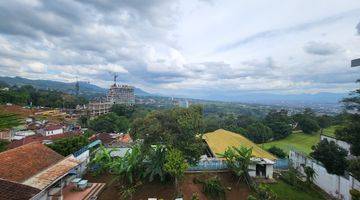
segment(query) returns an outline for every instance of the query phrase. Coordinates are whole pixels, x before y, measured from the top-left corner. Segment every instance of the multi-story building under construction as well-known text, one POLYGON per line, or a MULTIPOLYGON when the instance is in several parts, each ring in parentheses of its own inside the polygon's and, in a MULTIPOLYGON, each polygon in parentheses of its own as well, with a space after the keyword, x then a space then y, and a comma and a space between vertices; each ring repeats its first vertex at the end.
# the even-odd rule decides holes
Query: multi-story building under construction
POLYGON ((114 83, 110 88, 108 92, 107 97, 101 100, 93 101, 90 102, 88 106, 89 114, 92 116, 98 116, 104 114, 109 113, 112 106, 112 105, 117 104, 133 105, 135 104, 135 100, 134 87, 133 87, 129 85, 120 85, 116 84, 116 75, 114 78, 114 83))

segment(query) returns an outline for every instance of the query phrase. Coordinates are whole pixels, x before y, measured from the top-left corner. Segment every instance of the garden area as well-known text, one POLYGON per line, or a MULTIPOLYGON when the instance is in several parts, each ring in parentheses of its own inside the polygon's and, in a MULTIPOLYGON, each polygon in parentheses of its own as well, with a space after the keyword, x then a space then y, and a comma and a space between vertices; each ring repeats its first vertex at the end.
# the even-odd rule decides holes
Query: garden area
MULTIPOLYGON (((221 183, 224 188, 225 195, 226 199, 231 200, 246 199, 250 193, 250 189, 245 183, 241 182, 237 185, 237 178, 233 176, 231 172, 223 172, 221 173, 186 173, 183 179, 180 184, 180 190, 182 193, 184 199, 192 199, 193 195, 196 196, 196 195, 202 200, 210 199, 204 194, 203 189, 203 184, 195 182, 197 180, 207 180, 213 177, 217 177, 221 183)), ((132 197, 132 199, 141 200, 146 200, 151 197, 159 199, 173 199, 175 192, 174 184, 170 180, 164 182, 156 181, 150 182, 146 182, 136 188, 132 197)), ((104 200, 122 199, 121 196, 121 190, 123 185, 117 182, 111 183, 114 177, 113 175, 108 174, 97 177, 92 177, 94 176, 90 175, 86 175, 86 179, 95 182, 102 182, 107 183, 107 185, 99 197, 99 199, 104 200)))

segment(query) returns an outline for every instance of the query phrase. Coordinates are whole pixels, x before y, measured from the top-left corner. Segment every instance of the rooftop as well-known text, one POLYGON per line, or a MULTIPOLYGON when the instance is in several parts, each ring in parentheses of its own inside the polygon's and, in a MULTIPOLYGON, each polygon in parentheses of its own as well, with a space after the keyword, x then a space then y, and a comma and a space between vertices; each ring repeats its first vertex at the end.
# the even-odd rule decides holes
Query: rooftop
POLYGON ((58 139, 65 138, 73 136, 80 135, 80 133, 78 132, 67 132, 65 133, 59 134, 47 136, 44 136, 40 134, 32 135, 20 140, 12 141, 7 147, 10 149, 22 146, 22 145, 34 142, 36 142, 40 143, 45 140, 53 140, 58 139))
POLYGON ((66 175, 67 175, 69 171, 79 165, 79 163, 75 158, 73 155, 67 157, 55 164, 47 168, 33 176, 27 180, 23 182, 23 184, 37 188, 41 190, 45 189, 47 187, 66 175))
POLYGON ((63 159, 63 156, 62 156, 51 149, 40 143, 34 142, 0 153, 0 178, 6 179, 11 181, 20 182, 25 180, 63 159))
POLYGON ((268 152, 264 150, 254 143, 245 137, 239 134, 225 130, 221 129, 220 129, 213 132, 207 133, 203 135, 203 139, 205 140, 209 147, 212 152, 217 158, 219 153, 221 154, 225 152, 227 148, 232 147, 236 147, 243 146, 249 148, 253 148, 252 153, 254 157, 261 158, 266 158, 270 160, 276 160, 277 158, 268 152))
POLYGON ((2 179, 0 179, 0 199, 13 200, 23 200, 32 198, 34 196, 40 192, 42 190, 40 190, 36 188, 25 185, 18 183, 2 179))

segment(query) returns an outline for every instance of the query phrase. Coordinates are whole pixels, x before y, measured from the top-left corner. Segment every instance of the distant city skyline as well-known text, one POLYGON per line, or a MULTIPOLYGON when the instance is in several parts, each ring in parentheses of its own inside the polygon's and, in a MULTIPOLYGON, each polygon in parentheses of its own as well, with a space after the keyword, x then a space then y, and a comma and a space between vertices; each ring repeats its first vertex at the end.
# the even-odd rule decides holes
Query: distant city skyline
POLYGON ((43 79, 69 82, 84 81, 106 88, 112 83, 111 73, 117 73, 119 82, 133 85, 151 93, 201 98, 211 95, 221 96, 230 94, 234 96, 251 92, 285 94, 317 93, 321 92, 346 93, 356 88, 355 80, 359 78, 360 67, 351 67, 351 60, 360 58, 360 0, 301 0, 287 1, 275 0, 271 1, 255 0, 251 1, 183 0, 148 0, 104 1, 82 0, 70 1, 15 0, 0 2, 0 72, 2 76, 19 76, 32 79, 43 79))

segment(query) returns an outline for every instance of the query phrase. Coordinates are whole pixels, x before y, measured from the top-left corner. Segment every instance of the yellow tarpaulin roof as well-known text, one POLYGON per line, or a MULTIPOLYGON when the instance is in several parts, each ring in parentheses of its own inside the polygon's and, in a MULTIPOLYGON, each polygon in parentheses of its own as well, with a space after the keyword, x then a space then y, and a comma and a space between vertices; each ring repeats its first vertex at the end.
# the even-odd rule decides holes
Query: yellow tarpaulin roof
POLYGON ((228 147, 236 147, 243 146, 247 148, 253 148, 252 153, 253 156, 259 158, 266 158, 272 160, 276 160, 277 158, 268 152, 264 150, 251 141, 245 137, 239 134, 228 131, 221 129, 220 129, 213 132, 207 133, 203 135, 203 139, 205 140, 212 152, 213 153, 214 153, 216 157, 218 157, 217 153, 224 153, 228 147))

